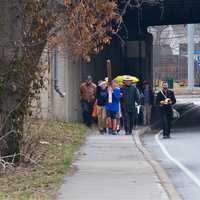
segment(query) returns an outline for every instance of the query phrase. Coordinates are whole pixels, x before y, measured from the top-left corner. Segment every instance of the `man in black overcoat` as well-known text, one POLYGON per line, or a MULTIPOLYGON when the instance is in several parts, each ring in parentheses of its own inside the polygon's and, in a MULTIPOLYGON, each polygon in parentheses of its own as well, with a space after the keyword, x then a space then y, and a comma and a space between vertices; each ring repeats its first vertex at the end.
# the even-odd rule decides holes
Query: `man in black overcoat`
POLYGON ((172 105, 174 105, 176 103, 176 99, 173 91, 169 90, 168 87, 168 83, 164 81, 162 84, 162 90, 159 91, 157 95, 156 102, 159 105, 160 109, 161 118, 162 122, 163 134, 163 138, 170 138, 170 134, 171 124, 173 114, 172 105))

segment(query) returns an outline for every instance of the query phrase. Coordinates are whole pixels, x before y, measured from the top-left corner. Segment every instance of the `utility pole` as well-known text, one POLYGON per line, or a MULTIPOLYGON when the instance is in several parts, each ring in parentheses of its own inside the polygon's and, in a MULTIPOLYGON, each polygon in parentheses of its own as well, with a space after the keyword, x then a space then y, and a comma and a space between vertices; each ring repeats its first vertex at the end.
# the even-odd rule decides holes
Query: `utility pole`
POLYGON ((193 57, 194 45, 194 24, 188 24, 187 26, 188 48, 188 90, 191 91, 193 90, 194 86, 194 61, 193 57))

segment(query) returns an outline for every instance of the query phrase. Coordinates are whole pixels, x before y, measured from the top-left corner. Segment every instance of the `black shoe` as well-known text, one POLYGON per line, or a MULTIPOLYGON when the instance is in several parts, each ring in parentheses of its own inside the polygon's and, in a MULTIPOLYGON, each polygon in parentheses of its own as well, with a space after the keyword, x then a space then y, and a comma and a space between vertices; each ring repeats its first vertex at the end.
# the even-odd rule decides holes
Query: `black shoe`
POLYGON ((104 132, 103 129, 100 129, 99 131, 101 135, 105 133, 104 132))
POLYGON ((117 135, 117 133, 113 131, 112 134, 113 135, 117 135))
POLYGON ((171 138, 169 134, 168 136, 165 137, 168 139, 170 139, 171 138))
POLYGON ((90 128, 91 128, 92 125, 90 123, 86 123, 86 126, 90 128))
POLYGON ((163 139, 167 139, 168 138, 165 134, 163 137, 163 139))

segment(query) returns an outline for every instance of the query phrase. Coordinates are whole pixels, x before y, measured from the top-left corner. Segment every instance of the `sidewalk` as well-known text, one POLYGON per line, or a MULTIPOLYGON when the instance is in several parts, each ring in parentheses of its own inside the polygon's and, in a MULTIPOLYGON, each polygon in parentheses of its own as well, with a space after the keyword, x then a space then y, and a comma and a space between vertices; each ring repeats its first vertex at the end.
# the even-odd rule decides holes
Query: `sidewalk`
POLYGON ((149 163, 145 160, 141 152, 137 149, 132 137, 133 136, 122 136, 124 135, 117 136, 103 135, 105 136, 97 135, 92 135, 88 137, 85 145, 81 148, 81 154, 78 160, 73 164, 78 170, 71 176, 67 176, 64 181, 64 183, 59 191, 58 200, 168 200, 168 198, 158 179, 149 163))

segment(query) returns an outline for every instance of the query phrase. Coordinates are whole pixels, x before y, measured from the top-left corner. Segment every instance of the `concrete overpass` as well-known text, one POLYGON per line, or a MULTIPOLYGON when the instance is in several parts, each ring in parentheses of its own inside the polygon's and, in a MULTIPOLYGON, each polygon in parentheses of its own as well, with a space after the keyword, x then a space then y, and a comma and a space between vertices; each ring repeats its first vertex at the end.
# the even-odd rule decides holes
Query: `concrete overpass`
POLYGON ((152 72, 153 70, 152 57, 153 51, 152 46, 153 38, 151 34, 146 30, 150 26, 183 24, 196 23, 200 22, 200 0, 157 0, 145 1, 140 8, 134 7, 128 10, 124 17, 124 21, 128 32, 128 36, 125 31, 121 31, 122 38, 124 39, 125 43, 123 44, 119 38, 115 37, 111 45, 105 49, 105 51, 95 58, 91 64, 95 69, 93 74, 96 80, 101 79, 106 76, 106 59, 108 58, 112 60, 113 66, 113 77, 119 74, 131 74, 136 75, 142 80, 146 80, 153 81, 153 76, 152 72))

